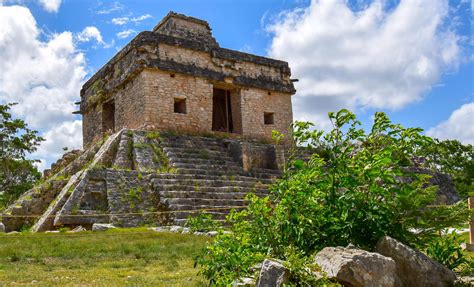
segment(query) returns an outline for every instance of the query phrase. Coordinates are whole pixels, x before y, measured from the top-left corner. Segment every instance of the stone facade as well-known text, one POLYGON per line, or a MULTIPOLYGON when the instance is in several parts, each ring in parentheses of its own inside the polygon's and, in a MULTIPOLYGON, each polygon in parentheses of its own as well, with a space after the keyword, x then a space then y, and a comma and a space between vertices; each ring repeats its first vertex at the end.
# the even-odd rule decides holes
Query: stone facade
POLYGON ((206 134, 223 132, 237 138, 256 139, 270 139, 272 129, 286 134, 292 119, 291 95, 295 93, 288 64, 285 62, 221 48, 213 37, 208 23, 202 20, 170 12, 152 31, 145 31, 139 34, 88 81, 84 85, 81 91, 80 112, 83 116, 83 130, 84 146, 87 147, 106 133, 117 131, 123 128, 170 130, 187 133, 206 134))

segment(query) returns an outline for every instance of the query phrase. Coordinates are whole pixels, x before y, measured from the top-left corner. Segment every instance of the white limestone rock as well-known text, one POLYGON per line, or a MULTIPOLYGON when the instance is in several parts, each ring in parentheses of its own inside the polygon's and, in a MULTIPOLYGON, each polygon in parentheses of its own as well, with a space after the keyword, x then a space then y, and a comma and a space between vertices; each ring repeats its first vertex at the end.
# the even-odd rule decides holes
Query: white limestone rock
POLYGON ((424 254, 407 246, 396 240, 388 236, 385 236, 380 239, 377 244, 375 250, 382 255, 391 257, 396 263, 397 273, 404 285, 409 286, 431 286, 433 287, 452 286, 456 278, 456 274, 439 263, 433 260, 424 254))
POLYGON ((0 233, 4 233, 5 231, 5 226, 1 221, 0 223, 0 233))
POLYGON ((92 231, 105 231, 107 230, 116 228, 115 226, 111 224, 101 223, 94 223, 92 226, 92 231))

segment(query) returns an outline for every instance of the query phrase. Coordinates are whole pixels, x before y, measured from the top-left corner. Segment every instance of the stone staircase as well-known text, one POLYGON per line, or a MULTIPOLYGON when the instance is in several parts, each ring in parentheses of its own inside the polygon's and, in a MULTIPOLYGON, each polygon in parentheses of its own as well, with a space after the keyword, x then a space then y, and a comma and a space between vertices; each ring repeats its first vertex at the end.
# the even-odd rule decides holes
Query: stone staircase
POLYGON ((93 146, 71 161, 57 173, 49 177, 41 186, 37 186, 25 194, 0 215, 0 219, 9 231, 30 227, 32 231, 40 232, 65 226, 74 227, 78 225, 88 228, 94 223, 112 223, 118 226, 137 226, 145 224, 161 225, 166 224, 184 224, 189 217, 196 215, 203 210, 218 220, 224 220, 231 209, 241 209, 247 205, 245 198, 248 193, 264 196, 268 195, 268 187, 281 174, 274 163, 271 168, 254 168, 262 166, 268 167, 268 161, 275 162, 273 157, 266 158, 267 150, 273 151, 274 146, 235 140, 231 140, 196 136, 160 134, 156 132, 132 130, 122 130, 93 146), (256 150, 246 154, 247 162, 252 162, 253 168, 244 162, 244 151, 251 146, 256 150), (259 159, 268 160, 257 164, 259 159))
POLYGON ((204 212, 212 215, 217 220, 223 220, 232 208, 246 207, 245 196, 251 192, 259 196, 264 196, 268 194, 268 185, 274 181, 280 174, 279 170, 267 169, 257 169, 249 171, 244 171, 241 165, 230 156, 226 144, 226 140, 213 138, 181 136, 168 136, 162 138, 161 146, 169 161, 170 166, 174 168, 177 173, 159 177, 154 179, 153 184, 156 191, 160 194, 161 201, 172 213, 173 224, 183 224, 189 216, 196 215, 200 209, 217 209, 204 212))

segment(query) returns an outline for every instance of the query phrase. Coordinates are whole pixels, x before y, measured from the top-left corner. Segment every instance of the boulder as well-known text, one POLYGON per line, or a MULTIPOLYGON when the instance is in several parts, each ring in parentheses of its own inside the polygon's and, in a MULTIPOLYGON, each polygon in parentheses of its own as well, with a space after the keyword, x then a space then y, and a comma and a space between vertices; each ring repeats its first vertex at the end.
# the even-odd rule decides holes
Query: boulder
POLYGON ((5 226, 1 221, 0 223, 0 232, 3 233, 5 232, 5 226))
POLYGON ((354 248, 334 247, 326 247, 315 255, 314 262, 319 265, 322 271, 325 272, 328 278, 334 278, 344 285, 356 287, 363 286, 367 287, 390 286, 399 286, 400 281, 396 273, 396 265, 394 260, 376 253, 354 248))
POLYGON ((435 287, 440 286, 452 286, 456 278, 456 274, 439 263, 433 260, 424 254, 407 246, 396 240, 388 236, 384 236, 377 243, 375 251, 383 255, 390 257, 396 262, 397 273, 402 282, 406 286, 431 286, 435 287))
POLYGON ((281 286, 289 281, 290 271, 279 262, 269 259, 265 259, 263 263, 262 262, 262 267, 260 271, 258 281, 255 286, 260 287, 277 287, 281 286))
POLYGON ((117 228, 111 224, 101 223, 94 223, 92 226, 92 231, 105 231, 107 230, 117 228))

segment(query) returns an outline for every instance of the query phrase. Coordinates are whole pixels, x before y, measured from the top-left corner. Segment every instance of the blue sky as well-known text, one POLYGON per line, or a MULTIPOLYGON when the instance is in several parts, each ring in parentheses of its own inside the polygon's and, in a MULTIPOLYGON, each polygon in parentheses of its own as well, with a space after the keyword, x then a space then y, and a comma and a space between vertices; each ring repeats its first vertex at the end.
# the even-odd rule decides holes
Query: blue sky
POLYGON ((327 111, 348 108, 357 113, 365 127, 369 127, 373 113, 378 110, 388 113, 391 119, 406 126, 418 126, 426 130, 428 135, 443 138, 456 138, 465 143, 474 143, 473 41, 472 2, 467 0, 449 1, 406 0, 302 1, 275 0, 215 1, 170 1, 22 0, 0 0, 0 80, 0 102, 19 102, 13 111, 16 116, 23 118, 46 137, 46 141, 34 156, 43 160, 42 167, 47 166, 62 154, 62 147, 76 148, 81 144, 81 118, 70 114, 76 108, 72 102, 79 100, 80 86, 140 31, 149 30, 171 10, 206 20, 210 23, 214 36, 223 47, 288 61, 295 77, 299 79, 296 94, 293 98, 295 119, 311 120, 320 128, 329 128, 326 117, 327 111))

